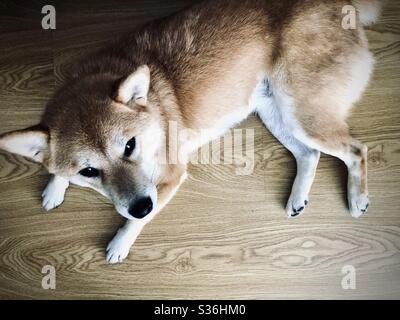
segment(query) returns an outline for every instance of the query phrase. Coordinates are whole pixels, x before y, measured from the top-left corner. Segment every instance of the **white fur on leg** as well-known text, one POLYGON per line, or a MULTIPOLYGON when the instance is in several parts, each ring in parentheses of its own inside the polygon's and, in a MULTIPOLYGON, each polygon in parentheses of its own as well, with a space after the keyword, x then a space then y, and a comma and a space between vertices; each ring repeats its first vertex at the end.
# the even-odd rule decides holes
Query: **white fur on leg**
POLYGON ((359 218, 367 212, 370 204, 368 194, 364 194, 355 195, 357 196, 351 195, 349 198, 349 207, 351 215, 355 218, 359 218))
POLYGON ((359 218, 367 212, 370 204, 369 199, 368 193, 361 193, 360 190, 361 189, 360 184, 360 178, 359 174, 360 170, 356 167, 356 169, 349 167, 348 190, 348 197, 349 209, 352 217, 359 218))
POLYGON ((297 163, 297 174, 293 185, 291 194, 287 204, 286 210, 288 217, 294 217, 298 216, 303 213, 305 209, 309 202, 309 193, 311 189, 312 184, 314 180, 316 171, 320 156, 320 154, 318 151, 310 149, 310 151, 301 153, 298 154, 294 153, 297 163))
POLYGON ((45 210, 49 211, 61 205, 64 200, 65 193, 69 185, 69 181, 66 179, 59 176, 51 176, 50 180, 42 194, 42 205, 45 210))
POLYGON ((348 168, 348 198, 349 208, 351 215, 355 218, 359 218, 368 211, 369 205, 370 205, 367 187, 366 183, 367 179, 366 173, 367 171, 367 156, 368 150, 367 146, 363 145, 359 145, 358 148, 360 148, 361 154, 361 160, 359 155, 352 152, 345 152, 339 157, 344 161, 348 168))
POLYGON ((294 137, 292 133, 291 119, 288 115, 285 122, 277 100, 276 96, 267 80, 264 80, 264 89, 257 98, 256 110, 264 124, 270 131, 294 156, 297 162, 297 175, 293 185, 291 194, 287 204, 286 211, 289 217, 294 217, 300 215, 304 210, 308 203, 308 196, 315 176, 315 172, 319 161, 320 152, 310 148, 294 137))
POLYGON ((112 264, 122 263, 127 257, 132 246, 142 230, 145 224, 141 221, 132 220, 134 221, 128 221, 123 228, 119 229, 117 233, 112 240, 108 245, 106 250, 107 252, 107 256, 106 258, 109 263, 112 264))

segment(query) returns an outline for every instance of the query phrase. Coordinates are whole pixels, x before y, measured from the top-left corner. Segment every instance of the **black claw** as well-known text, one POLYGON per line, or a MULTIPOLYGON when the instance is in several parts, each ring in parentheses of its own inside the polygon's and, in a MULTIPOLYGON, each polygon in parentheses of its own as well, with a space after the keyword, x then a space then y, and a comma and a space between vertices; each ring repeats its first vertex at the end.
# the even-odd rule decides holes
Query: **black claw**
POLYGON ((304 207, 301 207, 296 211, 300 213, 301 212, 304 210, 304 207))
POLYGON ((301 212, 296 212, 292 214, 291 217, 297 217, 300 213, 301 212))
POLYGON ((366 213, 369 207, 369 204, 367 204, 365 208, 366 209, 362 209, 361 212, 366 213))
POLYGON ((304 204, 305 202, 305 206, 307 206, 309 202, 307 201, 309 200, 305 200, 304 204))

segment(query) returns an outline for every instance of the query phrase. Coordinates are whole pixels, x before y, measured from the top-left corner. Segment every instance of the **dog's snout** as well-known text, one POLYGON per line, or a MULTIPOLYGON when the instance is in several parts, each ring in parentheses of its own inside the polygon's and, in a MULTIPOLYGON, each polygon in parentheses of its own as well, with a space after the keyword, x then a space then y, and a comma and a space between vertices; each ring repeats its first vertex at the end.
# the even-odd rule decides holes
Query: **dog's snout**
POLYGON ((147 216, 153 209, 153 203, 150 197, 144 197, 137 200, 133 203, 130 206, 129 210, 129 214, 133 217, 139 219, 141 219, 147 216))

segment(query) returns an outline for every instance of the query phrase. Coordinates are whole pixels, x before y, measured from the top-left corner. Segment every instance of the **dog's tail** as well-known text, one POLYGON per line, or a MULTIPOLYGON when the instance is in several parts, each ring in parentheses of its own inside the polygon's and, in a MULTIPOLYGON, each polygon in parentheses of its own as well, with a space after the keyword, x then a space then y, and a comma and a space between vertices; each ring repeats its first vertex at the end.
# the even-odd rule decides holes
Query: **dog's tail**
POLYGON ((378 19, 382 10, 383 0, 353 0, 353 3, 357 10, 361 24, 365 26, 368 25, 374 24, 378 19))

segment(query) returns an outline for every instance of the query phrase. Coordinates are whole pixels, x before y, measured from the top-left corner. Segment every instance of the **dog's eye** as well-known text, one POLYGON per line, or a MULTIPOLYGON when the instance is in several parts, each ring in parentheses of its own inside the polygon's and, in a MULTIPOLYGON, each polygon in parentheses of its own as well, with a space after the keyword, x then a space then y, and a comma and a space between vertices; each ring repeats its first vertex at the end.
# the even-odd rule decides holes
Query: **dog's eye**
POLYGON ((81 175, 85 177, 91 178, 98 177, 100 174, 99 170, 94 168, 89 167, 84 169, 83 169, 78 173, 81 175))
POLYGON ((125 148, 124 155, 126 157, 130 157, 132 154, 136 146, 136 140, 137 139, 133 138, 132 139, 128 141, 125 148))

